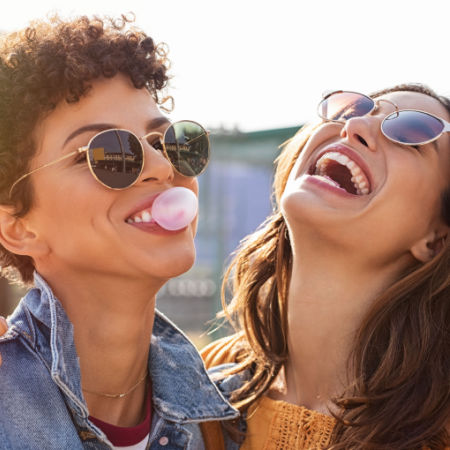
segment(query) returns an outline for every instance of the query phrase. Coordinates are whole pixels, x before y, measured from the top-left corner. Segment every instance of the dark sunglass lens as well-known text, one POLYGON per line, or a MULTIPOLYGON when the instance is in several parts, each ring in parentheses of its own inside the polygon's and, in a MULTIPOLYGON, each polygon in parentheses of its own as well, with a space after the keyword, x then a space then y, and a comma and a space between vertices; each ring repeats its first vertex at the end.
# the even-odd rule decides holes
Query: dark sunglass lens
POLYGON ((209 160, 209 138, 205 129, 195 122, 187 121, 181 121, 173 124, 166 130, 164 141, 166 151, 169 159, 177 171, 184 176, 196 176, 203 172, 207 165, 209 160))
POLYGON ((337 121, 344 121, 354 117, 359 117, 369 113, 374 108, 374 102, 371 98, 359 93, 347 92, 338 92, 332 94, 320 102, 318 110, 319 116, 326 120, 337 121))
POLYGON ((439 119, 427 113, 418 111, 408 110, 394 112, 385 118, 382 124, 382 129, 385 135, 392 140, 406 144, 417 145, 432 140, 442 132, 444 125, 439 119))
POLYGON ((94 137, 89 146, 89 156, 92 169, 99 181, 112 188, 118 189, 125 188, 134 183, 141 173, 143 165, 143 153, 141 144, 137 137, 125 130, 107 130, 94 137))

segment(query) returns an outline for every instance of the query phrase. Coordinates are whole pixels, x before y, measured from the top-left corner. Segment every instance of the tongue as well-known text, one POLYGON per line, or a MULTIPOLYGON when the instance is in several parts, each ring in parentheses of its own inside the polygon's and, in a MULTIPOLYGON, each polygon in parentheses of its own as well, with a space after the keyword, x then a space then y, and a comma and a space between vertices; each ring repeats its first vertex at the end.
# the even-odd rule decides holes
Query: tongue
POLYGON ((174 187, 165 191, 156 198, 152 206, 152 217, 161 227, 167 230, 178 230, 183 228, 190 224, 195 217, 198 209, 198 201, 196 195, 189 189, 181 187, 174 187))
POLYGON ((336 162, 331 162, 327 164, 326 175, 336 182, 344 189, 348 192, 352 194, 357 194, 356 189, 351 179, 352 175, 350 171, 347 167, 336 162))

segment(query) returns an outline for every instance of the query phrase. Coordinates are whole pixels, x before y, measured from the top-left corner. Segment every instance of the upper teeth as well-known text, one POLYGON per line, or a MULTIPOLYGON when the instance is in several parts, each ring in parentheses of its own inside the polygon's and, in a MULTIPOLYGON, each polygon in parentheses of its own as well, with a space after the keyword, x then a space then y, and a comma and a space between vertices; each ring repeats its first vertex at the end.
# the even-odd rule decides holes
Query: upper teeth
POLYGON ((152 221, 152 218, 150 210, 144 210, 137 213, 131 217, 127 219, 126 223, 147 223, 152 221))
POLYGON ((317 162, 315 172, 316 175, 325 176, 328 163, 331 160, 335 161, 342 165, 346 166, 352 174, 351 180, 355 187, 358 195, 364 195, 369 193, 369 182, 367 178, 361 168, 352 160, 347 156, 341 153, 337 152, 326 152, 317 162))

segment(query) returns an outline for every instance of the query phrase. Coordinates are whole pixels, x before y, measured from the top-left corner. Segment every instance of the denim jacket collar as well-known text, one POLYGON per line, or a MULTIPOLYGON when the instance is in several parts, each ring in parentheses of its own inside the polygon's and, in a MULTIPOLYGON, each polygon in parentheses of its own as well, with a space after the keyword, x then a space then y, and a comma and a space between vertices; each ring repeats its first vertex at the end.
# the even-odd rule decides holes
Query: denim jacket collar
MULTIPOLYGON (((149 360, 149 371, 152 381, 154 408, 161 417, 174 422, 182 423, 235 418, 239 412, 230 406, 207 373, 202 360, 194 346, 182 332, 162 314, 156 311, 151 342, 149 360)), ((18 308, 15 313, 17 330, 21 334, 39 351, 45 363, 50 369, 52 378, 64 393, 71 408, 81 419, 87 419, 88 412, 81 388, 81 378, 79 364, 73 337, 73 328, 61 304, 54 295, 50 287, 39 274, 35 273, 35 287, 23 299, 24 308, 18 308), (50 345, 40 345, 40 339, 50 340, 50 345), (35 326, 39 327, 39 333, 35 331, 35 326)))

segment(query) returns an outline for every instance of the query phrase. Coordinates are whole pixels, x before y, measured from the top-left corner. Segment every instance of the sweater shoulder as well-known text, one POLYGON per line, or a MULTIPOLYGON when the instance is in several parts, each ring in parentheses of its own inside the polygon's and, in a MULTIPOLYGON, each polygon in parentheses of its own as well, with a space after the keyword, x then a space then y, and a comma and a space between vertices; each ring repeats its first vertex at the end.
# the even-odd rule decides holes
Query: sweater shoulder
POLYGON ((234 334, 229 336, 219 339, 211 343, 202 349, 200 353, 207 369, 220 365, 232 363, 236 363, 236 354, 240 346, 242 338, 242 334, 234 334))

